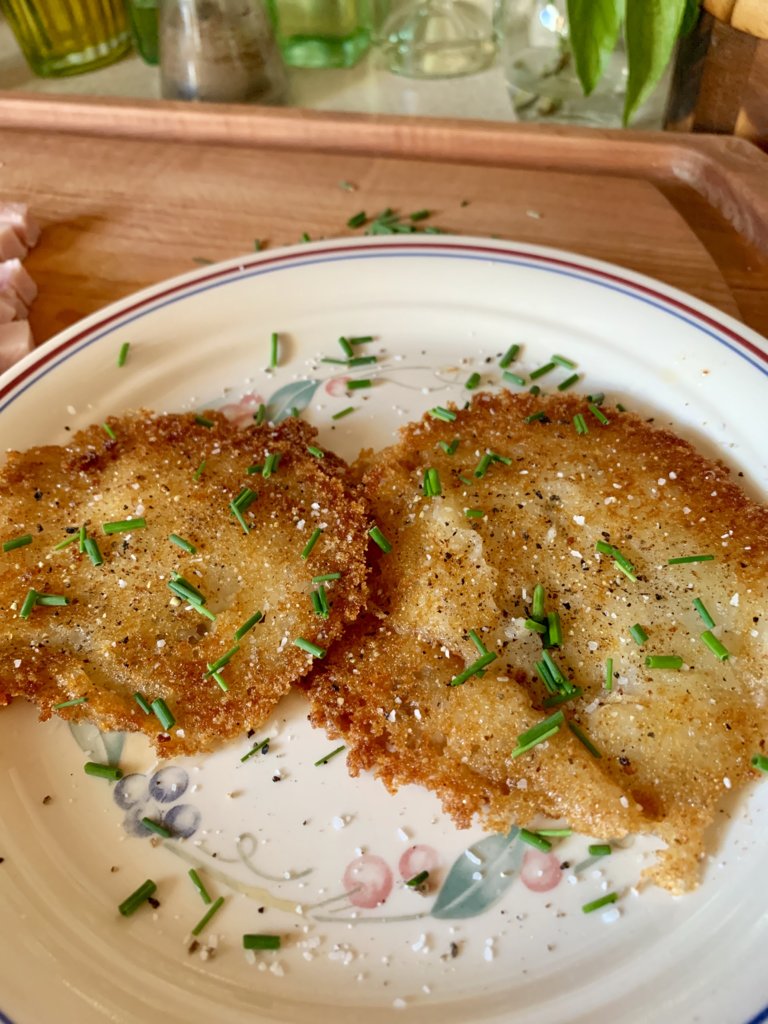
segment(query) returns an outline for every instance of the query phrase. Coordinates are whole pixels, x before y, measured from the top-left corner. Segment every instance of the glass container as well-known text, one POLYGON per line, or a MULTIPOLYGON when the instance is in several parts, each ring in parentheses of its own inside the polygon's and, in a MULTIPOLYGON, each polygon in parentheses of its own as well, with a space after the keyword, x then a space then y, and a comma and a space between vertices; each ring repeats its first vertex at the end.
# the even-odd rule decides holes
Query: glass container
POLYGON ((134 44, 142 58, 148 65, 157 65, 159 60, 158 13, 159 0, 127 0, 127 7, 134 44))
POLYGON ((364 0, 269 0, 270 10, 276 27, 278 42, 285 61, 290 66, 310 68, 351 67, 359 61, 370 46, 370 22, 364 0))
POLYGON ((33 72, 42 77, 62 77, 86 72, 111 64, 129 52, 131 48, 131 38, 123 0, 0 0, 0 10, 5 15, 26 60, 33 72))
POLYGON ((406 1, 394 9, 384 24, 378 41, 383 58, 391 71, 408 77, 421 78, 457 77, 478 72, 490 66, 496 55, 496 42, 491 20, 479 5, 468 0, 423 0, 415 3, 406 1))

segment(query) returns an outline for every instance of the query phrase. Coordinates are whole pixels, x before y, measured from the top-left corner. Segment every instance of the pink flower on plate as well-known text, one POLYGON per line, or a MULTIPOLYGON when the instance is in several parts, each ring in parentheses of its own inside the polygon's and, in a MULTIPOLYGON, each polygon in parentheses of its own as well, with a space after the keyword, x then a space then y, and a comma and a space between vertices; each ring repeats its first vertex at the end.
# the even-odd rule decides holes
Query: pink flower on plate
POLYGON ((221 407, 219 411, 229 420, 236 424, 237 426, 244 427, 250 424, 259 406, 264 400, 260 395, 253 393, 246 393, 238 402, 227 404, 221 407))
POLYGON ((353 905, 363 908, 371 909, 386 901, 392 889, 393 883, 392 873, 386 862, 380 856, 372 854, 364 854, 349 863, 344 873, 342 883, 353 905))
POLYGON ((344 376, 330 378, 325 384, 325 389, 328 394, 334 397, 344 397, 347 393, 347 385, 349 378, 344 376))
POLYGON ((409 847, 401 856, 399 860, 398 869, 403 880, 408 881, 425 871, 433 873, 439 864, 439 855, 433 847, 419 844, 409 847))
POLYGON ((533 892, 546 892, 555 888, 561 880, 562 874, 559 858, 553 853, 546 853, 533 849, 526 851, 523 860, 520 875, 523 884, 533 892))

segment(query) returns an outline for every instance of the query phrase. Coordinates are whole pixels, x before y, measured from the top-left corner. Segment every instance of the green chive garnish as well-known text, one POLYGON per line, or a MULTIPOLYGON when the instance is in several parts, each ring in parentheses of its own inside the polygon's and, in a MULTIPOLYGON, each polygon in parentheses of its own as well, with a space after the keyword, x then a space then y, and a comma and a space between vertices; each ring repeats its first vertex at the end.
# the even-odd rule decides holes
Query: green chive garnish
POLYGON ((205 904, 211 904, 212 899, 199 875, 195 869, 191 868, 188 872, 188 875, 201 897, 201 898, 205 904))
MULTIPOLYGON (((578 687, 574 687, 564 692, 560 693, 555 692, 543 701, 543 706, 547 708, 552 707, 556 707, 567 702, 574 700, 582 695, 582 690, 578 687)), ((542 663, 536 663, 539 665, 542 663)))
POLYGON ((503 380, 516 384, 520 386, 525 386, 526 382, 525 378, 521 376, 510 371, 504 371, 503 376, 503 380))
POLYGON ((548 419, 545 412, 542 409, 536 412, 529 415, 524 418, 524 422, 528 424, 538 421, 544 422, 548 419))
POLYGON ((455 687, 463 684, 474 675, 478 675, 491 663, 497 659, 497 654, 493 652, 488 651, 468 666, 460 673, 451 679, 449 685, 455 687))
POLYGON ((590 913, 612 903, 616 902, 619 896, 615 893, 610 893, 600 898, 585 904, 581 907, 584 913, 590 913))
POLYGON ((425 470, 423 481, 423 488, 425 496, 430 497, 440 496, 442 493, 442 487, 438 471, 432 467, 425 470))
POLYGON ((260 611, 256 611, 242 626, 238 628, 234 635, 235 640, 238 641, 254 626, 263 619, 263 613, 260 611))
POLYGON ((158 698, 151 703, 151 709, 159 721, 161 725, 166 732, 170 730, 176 722, 175 718, 168 707, 163 698, 158 698))
POLYGON ((342 336, 343 337, 339 337, 338 342, 343 351, 345 355, 348 359, 354 357, 354 351, 350 343, 347 338, 342 336))
POLYGON ((500 359, 499 364, 500 368, 504 369, 510 365, 517 357, 520 350, 520 345, 516 344, 511 345, 500 359))
POLYGON ((454 455, 460 443, 460 439, 457 437, 452 440, 450 444, 444 441, 439 441, 438 445, 447 455, 452 456, 454 455))
POLYGON ((612 851, 610 844, 592 844, 588 846, 588 853, 594 857, 602 857, 611 855, 612 851))
POLYGON ((537 385, 533 384, 529 389, 529 393, 535 396, 539 396, 542 392, 541 388, 537 385))
POLYGON ((555 369, 556 363, 551 361, 531 372, 530 375, 531 380, 535 380, 555 369))
POLYGON ((330 573, 313 577, 312 578, 312 582, 316 584, 321 583, 329 582, 337 580, 341 578, 341 572, 333 572, 335 573, 330 573))
POLYGON ((258 753, 262 751, 266 753, 268 749, 270 740, 267 737, 265 740, 261 741, 255 745, 244 755, 243 755, 240 760, 242 764, 258 753))
POLYGON ((208 671, 205 675, 210 675, 226 665, 231 659, 240 649, 238 644, 236 644, 226 652, 215 662, 207 666, 208 671))
POLYGON ((405 881, 405 886, 412 888, 419 888, 429 879, 429 870, 422 870, 420 873, 405 881))
POLYGON ((69 597, 62 595, 43 593, 38 593, 36 604, 42 606, 65 606, 69 604, 69 597))
POLYGON ((117 361, 117 366, 122 367, 125 365, 129 351, 130 347, 130 342, 124 342, 121 346, 118 354, 117 361))
POLYGON ((210 429, 215 426, 215 421, 209 419, 201 415, 195 415, 194 420, 195 424, 205 427, 206 429, 210 429))
POLYGON ((209 663, 207 666, 208 671, 205 675, 209 675, 214 680, 221 690, 225 693, 229 691, 229 687, 226 681, 218 670, 213 669, 209 663))
POLYGON ((315 446, 307 446, 307 451, 314 457, 320 459, 324 458, 325 454, 323 450, 315 446))
POLYGON ((574 373, 558 384, 557 387, 558 391, 564 391, 571 387, 574 384, 579 381, 580 377, 579 373, 574 373))
POLYGON ((78 543, 80 553, 85 553, 85 542, 87 535, 86 528, 85 524, 82 524, 79 529, 78 534, 78 543))
POLYGON ((53 547, 53 551, 59 551, 64 549, 75 541, 80 540, 77 532, 71 535, 58 543, 53 547))
POLYGON ((581 436, 588 434, 589 430, 584 417, 582 413, 574 414, 573 422, 576 433, 581 436))
POLYGON ((607 425, 611 422, 600 409, 597 404, 591 402, 588 406, 589 410, 598 421, 603 425, 607 425))
POLYGON ((351 345, 368 343, 374 341, 374 336, 370 335, 365 336, 358 336, 348 337, 347 339, 351 345))
POLYGON ((356 407, 349 406, 342 410, 332 415, 332 420, 338 420, 347 416, 355 411, 356 411, 356 407))
POLYGON ((559 613, 557 611, 547 612, 548 634, 548 640, 550 645, 559 647, 562 643, 562 631, 559 613))
POLYGON ((599 406, 604 402, 605 398, 605 394, 601 392, 593 394, 587 396, 589 402, 599 406))
POLYGON ((327 764, 331 759, 346 749, 346 745, 340 745, 323 757, 314 762, 314 766, 319 766, 327 764))
POLYGON ((346 388, 349 391, 372 388, 373 384, 373 380, 361 378, 347 381, 346 388))
POLYGON ((89 761, 84 764, 84 770, 86 774, 96 777, 104 778, 113 781, 117 781, 123 777, 123 771, 118 767, 89 761))
POLYGON ((479 508, 468 508, 464 510, 464 515, 468 518, 483 518, 485 514, 484 510, 479 508))
POLYGON ((367 222, 367 215, 363 210, 348 219, 347 223, 347 227, 352 228, 356 228, 361 226, 367 222))
POLYGON ((378 357, 375 355, 368 355, 364 356, 356 356, 347 360, 346 359, 346 364, 349 368, 353 368, 365 365, 374 364, 378 362, 378 357))
POLYGON ((632 637, 639 646, 643 646, 648 640, 648 635, 640 624, 634 624, 629 631, 632 637))
POLYGON ((177 596, 191 604, 205 605, 207 600, 203 594, 195 587, 185 579, 178 574, 174 574, 171 580, 167 582, 168 588, 177 596))
POLYGON ((549 739, 557 733, 565 720, 564 713, 560 710, 554 713, 517 737, 517 745, 511 754, 511 758, 516 758, 541 743, 549 739))
POLYGON ((310 654, 314 657, 320 659, 324 658, 326 654, 326 650, 307 640, 301 637, 299 637, 293 640, 293 645, 301 649, 310 654))
POLYGON ((481 381, 481 375, 477 372, 473 372, 467 380, 464 387, 468 390, 472 390, 476 389, 479 385, 481 381))
POLYGON ((417 222, 426 219, 430 216, 430 211, 427 209, 422 209, 410 214, 410 221, 417 222))
POLYGON ((546 838, 536 833, 530 831, 522 827, 518 833, 517 838, 521 841, 538 849, 544 852, 549 852, 552 848, 552 843, 546 838))
POLYGON ((37 591, 30 587, 25 597, 19 612, 19 617, 23 619, 28 619, 38 600, 38 595, 37 591))
POLYGON ((272 332, 270 340, 270 368, 276 368, 279 363, 279 336, 277 332, 272 332))
POLYGON ((705 554, 701 555, 696 555, 672 558, 668 560, 668 565, 684 564, 711 561, 715 559, 715 556, 711 554, 705 554))
POLYGON ((706 630, 701 634, 700 638, 712 652, 721 662, 729 659, 730 653, 727 649, 715 635, 710 630, 706 630))
POLYGON ((168 538, 170 542, 187 552, 191 554, 196 554, 197 548, 192 543, 186 540, 175 533, 171 533, 168 538))
POLYGON ((199 481, 205 469, 206 464, 206 460, 204 458, 193 475, 194 480, 199 481))
POLYGON ((145 816, 140 819, 141 823, 145 828, 163 838, 172 838, 172 832, 163 825, 145 816))
POLYGON ((529 630, 542 634, 547 633, 547 626, 532 619, 529 618, 525 620, 524 627, 529 630))
POLYGON ((538 835, 553 838, 565 838, 570 837, 573 833, 573 829, 566 827, 564 828, 542 828, 537 830, 538 835))
POLYGON ((88 702, 88 696, 82 696, 65 701, 53 705, 54 710, 57 710, 80 705, 88 702))
POLYGON ((146 527, 146 520, 141 517, 137 518, 103 523, 102 528, 103 532, 108 535, 142 529, 146 527))
POLYGON ((241 508, 237 505, 236 501, 232 501, 229 505, 230 510, 237 520, 245 534, 250 533, 250 528, 244 518, 241 508))
POLYGON ((696 598, 693 602, 693 606, 708 629, 713 629, 715 626, 715 622, 701 600, 702 599, 696 598))
MULTIPOLYGON (((29 533, 4 542, 3 547, 3 552, 8 552, 28 545, 32 543, 33 539, 29 533)), ((69 543, 72 538, 66 542, 69 543)))
POLYGON ((256 412, 254 414, 253 419, 257 425, 261 425, 265 422, 266 416, 267 411, 265 403, 261 402, 259 405, 256 412))
POLYGON ((192 936, 199 935, 218 911, 224 903, 224 897, 220 896, 213 902, 207 911, 191 931, 192 936))
POLYGON ((392 548, 392 544, 386 538, 378 526, 374 526, 369 529, 368 534, 371 539, 385 554, 391 552, 392 548))
POLYGON ((157 887, 154 881, 148 879, 119 905, 119 913, 123 916, 130 916, 156 891, 157 887))
POLYGON ((756 754, 751 759, 752 766, 763 772, 768 772, 768 757, 761 754, 756 754))
POLYGON ((143 712, 147 715, 152 714, 152 708, 141 693, 137 691, 133 694, 133 698, 143 712))
POLYGON ((555 354, 551 356, 552 361, 561 366, 568 369, 575 369, 577 365, 575 362, 561 355, 555 354))
POLYGON ((604 686, 607 691, 612 691, 613 683, 613 658, 607 658, 605 664, 604 686))
POLYGON ((595 546, 596 550, 601 553, 610 555, 614 560, 614 565, 633 582, 637 582, 637 578, 634 567, 624 555, 615 547, 603 541, 598 541, 595 546))
MULTIPOLYGON (((268 453, 265 457, 265 461, 262 470, 262 476, 266 479, 268 478, 277 471, 281 457, 281 453, 268 453)), ((242 510, 243 504, 242 500, 237 500, 238 505, 242 510)), ((253 499, 248 502, 250 504, 253 499)))
POLYGON ((320 527, 314 528, 314 530, 301 553, 301 558, 307 560, 323 531, 320 527))
POLYGON ((538 584, 534 587, 532 602, 532 610, 531 617, 537 621, 543 621, 545 617, 545 599, 546 597, 545 590, 542 584, 538 584))
POLYGON ((85 541, 85 552, 89 557, 94 566, 99 566, 103 564, 103 557, 96 540, 91 537, 87 537, 85 541))
POLYGON ((255 934, 243 934, 243 948, 247 950, 276 950, 281 948, 281 938, 277 935, 255 934))
POLYGON ((651 655, 646 657, 645 663, 648 668, 660 669, 679 670, 683 664, 683 658, 675 655, 651 655))
POLYGON ((568 720, 567 724, 569 729, 594 757, 598 759, 602 757, 601 753, 584 732, 573 721, 568 720))
POLYGON ((109 424, 105 422, 102 426, 105 432, 111 440, 116 440, 116 435, 114 431, 109 424))
POLYGON ((437 419, 447 422, 451 422, 455 421, 457 414, 453 411, 440 406, 438 406, 428 410, 429 415, 436 419, 437 419))
POLYGON ((481 457, 480 461, 475 469, 473 474, 475 478, 480 478, 484 477, 489 467, 493 461, 491 454, 487 452, 481 457))

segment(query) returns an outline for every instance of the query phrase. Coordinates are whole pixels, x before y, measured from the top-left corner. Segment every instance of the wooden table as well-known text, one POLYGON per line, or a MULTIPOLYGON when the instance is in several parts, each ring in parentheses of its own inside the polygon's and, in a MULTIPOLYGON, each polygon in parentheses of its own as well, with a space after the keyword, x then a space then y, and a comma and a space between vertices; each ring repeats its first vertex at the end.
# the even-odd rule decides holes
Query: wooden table
POLYGON ((142 287, 193 268, 196 261, 224 259, 253 250, 255 238, 272 247, 300 241, 304 231, 313 238, 355 234, 346 221, 360 209, 372 214, 388 206, 407 213, 423 207, 433 211, 430 223, 450 231, 552 245, 608 260, 653 276, 704 299, 768 336, 768 158, 745 142, 726 138, 319 113, 307 111, 63 99, 0 93, 0 199, 26 200, 44 226, 42 240, 26 262, 41 291, 30 318, 39 342, 84 316, 142 287))

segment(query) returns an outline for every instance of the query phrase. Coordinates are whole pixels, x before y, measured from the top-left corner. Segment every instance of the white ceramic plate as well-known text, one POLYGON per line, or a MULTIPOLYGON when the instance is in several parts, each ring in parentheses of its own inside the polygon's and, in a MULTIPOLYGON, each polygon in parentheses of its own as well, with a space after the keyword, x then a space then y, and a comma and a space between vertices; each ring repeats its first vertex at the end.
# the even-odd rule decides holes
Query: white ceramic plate
MULTIPOLYGON (((763 900, 768 806, 766 786, 723 806, 701 889, 683 898, 634 888, 653 844, 637 841, 597 864, 585 863, 588 838, 570 837, 548 858, 508 838, 455 831, 430 795, 412 788, 390 797, 372 778, 349 779, 342 754, 321 768, 313 765, 332 745, 308 725, 301 697, 282 704, 264 735, 272 737, 269 753, 241 763, 247 739, 208 756, 156 767, 141 740, 36 721, 34 710, 18 701, 0 715, 0 1008, 14 1024, 318 1022, 413 1020, 446 1024, 561 1024, 566 1021, 740 1024, 765 1019, 768 988, 761 962, 768 929, 763 900), (193 864, 225 903, 189 953, 187 936, 205 909, 186 872, 193 864), (160 905, 121 919, 119 902, 148 876, 157 881, 160 905), (130 777, 117 786, 83 775, 84 750, 96 759, 117 756, 130 777), (240 947, 243 932, 280 933, 283 948, 247 957, 240 947), (164 819, 182 838, 161 843, 135 833, 142 814, 164 819), (615 908, 585 916, 580 907, 610 889, 622 894, 615 908), (431 892, 421 895, 403 884, 423 867, 431 868, 431 892), (346 892, 344 874, 357 880, 356 901, 387 895, 378 907, 355 906, 346 892)), ((114 305, 47 343, 0 381, 0 437, 3 448, 66 440, 70 431, 139 405, 160 411, 223 406, 246 421, 261 398, 297 408, 320 428, 322 441, 346 456, 388 442, 399 424, 436 404, 465 399, 464 381, 477 369, 486 387, 499 383, 498 356, 512 343, 520 343, 519 372, 530 371, 556 351, 577 360, 584 390, 648 410, 745 474, 745 488, 766 497, 768 345, 755 334, 702 303, 635 274, 566 253, 498 242, 422 237, 313 243, 202 269, 114 305), (372 335, 381 367, 353 371, 378 381, 362 398, 346 396, 336 367, 318 362, 322 355, 339 356, 338 335, 372 335), (267 370, 270 332, 281 332, 281 366, 267 370), (126 366, 117 368, 116 355, 124 341, 132 343, 126 366), (331 416, 351 404, 355 413, 335 421, 331 416)))

